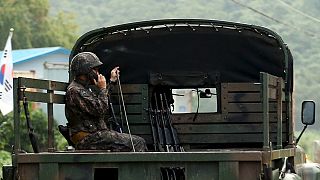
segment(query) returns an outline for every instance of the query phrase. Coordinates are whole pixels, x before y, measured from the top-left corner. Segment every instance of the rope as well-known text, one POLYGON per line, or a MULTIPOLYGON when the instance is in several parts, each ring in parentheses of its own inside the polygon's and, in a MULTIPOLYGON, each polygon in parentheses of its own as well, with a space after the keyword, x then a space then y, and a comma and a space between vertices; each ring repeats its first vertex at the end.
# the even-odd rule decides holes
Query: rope
POLYGON ((127 116, 126 112, 126 108, 125 107, 123 95, 121 86, 119 74, 118 75, 118 85, 119 89, 122 102, 123 110, 124 110, 124 114, 126 122, 128 128, 128 132, 130 137, 131 144, 133 149, 133 152, 136 152, 135 149, 133 142, 131 131, 129 125, 127 116))
POLYGON ((124 127, 123 120, 123 113, 121 103, 121 98, 119 90, 117 94, 118 94, 118 102, 120 106, 119 107, 119 111, 121 123, 121 127, 123 128, 124 127))

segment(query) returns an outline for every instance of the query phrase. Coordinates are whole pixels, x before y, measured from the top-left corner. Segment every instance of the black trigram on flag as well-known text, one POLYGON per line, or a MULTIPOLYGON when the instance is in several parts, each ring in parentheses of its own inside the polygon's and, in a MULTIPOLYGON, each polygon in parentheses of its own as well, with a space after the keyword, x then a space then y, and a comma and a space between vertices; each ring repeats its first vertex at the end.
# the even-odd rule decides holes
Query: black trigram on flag
POLYGON ((12 86, 6 79, 4 85, 5 85, 4 88, 6 92, 10 91, 12 88, 12 86))
POLYGON ((0 101, 2 98, 2 92, 0 90, 0 101))

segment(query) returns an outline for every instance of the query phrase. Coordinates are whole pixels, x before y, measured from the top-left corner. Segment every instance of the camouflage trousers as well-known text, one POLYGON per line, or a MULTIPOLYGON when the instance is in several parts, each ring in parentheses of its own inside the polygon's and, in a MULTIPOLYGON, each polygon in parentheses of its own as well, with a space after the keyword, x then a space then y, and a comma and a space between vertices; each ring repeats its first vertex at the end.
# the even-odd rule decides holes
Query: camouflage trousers
MULTIPOLYGON (((116 131, 112 130, 102 130, 86 136, 86 137, 77 143, 75 148, 79 150, 109 150, 115 152, 123 151, 130 152, 128 151, 133 151, 132 144, 130 139, 130 135, 125 133, 120 133, 116 131)), ((134 147, 136 152, 142 152, 147 150, 146 144, 144 139, 138 136, 134 135, 132 135, 132 139, 134 147)))

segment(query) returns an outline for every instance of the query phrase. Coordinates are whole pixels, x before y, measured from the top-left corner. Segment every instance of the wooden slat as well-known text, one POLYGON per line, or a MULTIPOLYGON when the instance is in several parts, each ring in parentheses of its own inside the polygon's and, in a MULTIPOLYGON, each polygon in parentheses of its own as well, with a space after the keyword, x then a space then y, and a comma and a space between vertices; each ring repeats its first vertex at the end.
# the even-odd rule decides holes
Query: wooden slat
MULTIPOLYGON (((186 125, 188 124, 178 125, 177 124, 173 126, 177 129, 177 130, 179 134, 201 134, 205 133, 212 134, 229 134, 246 133, 250 133, 259 134, 263 132, 263 128, 262 124, 192 124, 186 125)), ((275 123, 270 123, 270 132, 277 132, 277 124, 275 123)), ((286 132, 286 129, 284 125, 283 128, 283 132, 286 132)))
MULTIPOLYGON (((148 119, 142 116, 144 115, 140 114, 128 114, 127 117, 130 125, 131 124, 146 124, 150 123, 149 120, 150 119, 148 119)), ((116 116, 118 120, 119 124, 121 122, 119 114, 116 114, 116 116)), ((121 117, 123 118, 124 125, 125 123, 125 117, 121 117)))
POLYGON ((268 82, 269 87, 276 87, 277 85, 278 77, 268 74, 269 81, 268 79, 268 81, 269 83, 268 82))
MULTIPOLYGON (((193 123, 198 124, 209 123, 213 124, 230 123, 240 124, 243 123, 262 123, 262 114, 260 113, 231 113, 224 115, 218 113, 214 114, 205 114, 199 113, 195 121, 193 121, 194 115, 194 113, 186 114, 173 114, 172 116, 172 120, 173 124, 188 124, 193 123)), ((135 115, 130 115, 129 113, 128 118, 129 122, 131 123, 137 124, 150 123, 148 114, 147 116, 142 116, 141 114, 135 115)), ((269 114, 270 120, 270 122, 277 122, 277 114, 275 113, 271 113, 269 114)), ((116 114, 117 118, 120 114, 116 114)), ((285 117, 285 114, 283 114, 283 117, 285 117)), ((285 118, 283 118, 283 121, 285 121, 285 118)))
POLYGON ((269 82, 269 87, 276 87, 279 80, 280 82, 281 80, 282 86, 283 88, 285 84, 284 82, 284 79, 283 79, 280 77, 275 76, 268 74, 269 82))
POLYGON ((261 96, 259 92, 250 92, 246 93, 242 92, 237 93, 231 92, 232 93, 228 93, 228 102, 261 102, 261 96))
MULTIPOLYGON (((50 99, 50 95, 47 93, 39 92, 35 92, 27 91, 26 93, 26 97, 27 97, 29 101, 40 102, 48 103, 50 99)), ((135 94, 131 95, 124 95, 124 100, 126 104, 133 104, 142 103, 143 99, 141 94, 135 94)), ((53 103, 63 104, 65 102, 64 100, 65 98, 63 94, 53 94, 53 103)), ((112 100, 113 104, 118 104, 118 97, 114 96, 113 95, 112 100)))
POLYGON ((46 80, 35 79, 29 78, 19 78, 20 80, 19 88, 20 87, 34 88, 41 89, 48 89, 49 87, 48 81, 46 80))
POLYGON ((69 83, 62 82, 52 81, 51 80, 51 85, 50 89, 56 91, 66 91, 67 87, 68 87, 69 83))
MULTIPOLYGON (((252 112, 262 112, 262 104, 260 103, 229 103, 227 109, 228 112, 245 112, 243 113, 252 112)), ((270 102, 269 107, 270 112, 276 112, 277 110, 276 105, 275 103, 271 103, 270 102)))
MULTIPOLYGON (((123 95, 124 101, 127 104, 135 104, 139 103, 141 104, 143 100, 143 98, 141 94, 133 94, 127 95, 129 94, 125 94, 123 95)), ((114 94, 111 96, 111 100, 114 105, 119 104, 119 96, 114 94)))
MULTIPOLYGON (((190 144, 198 144, 217 143, 262 143, 263 141, 263 134, 227 134, 229 135, 223 134, 186 134, 184 135, 179 135, 179 139, 182 145, 183 144, 185 143, 190 144)), ((276 142, 276 133, 270 133, 271 140, 272 142, 276 142)), ((285 134, 282 135, 285 137, 285 134)), ((285 142, 285 138, 283 141, 285 142)))
MULTIPOLYGON (((262 124, 208 124, 183 124, 176 125, 178 124, 174 125, 174 126, 177 131, 179 135, 179 136, 183 134, 227 134, 225 135, 234 134, 240 134, 244 133, 251 134, 262 134, 263 130, 263 128, 262 124)), ((150 124, 130 124, 131 131, 135 133, 136 134, 151 134, 151 128, 150 124)), ((271 123, 270 126, 270 132, 272 133, 276 133, 277 131, 277 124, 275 123, 271 123)), ((285 126, 283 126, 283 132, 287 132, 285 126)))
POLYGON ((29 88, 43 89, 47 90, 48 89, 59 91, 65 91, 68 85, 68 83, 55 81, 48 80, 44 80, 28 78, 20 78, 20 85, 18 86, 23 87, 23 86, 29 88))
POLYGON ((277 89, 271 88, 269 90, 269 99, 276 100, 277 100, 277 89))
MULTIPOLYGON (((47 90, 48 89, 56 91, 66 91, 67 85, 68 87, 68 83, 48 80, 35 79, 29 78, 20 78, 20 84, 21 88, 23 86, 27 88, 43 89, 47 90)), ((141 93, 143 89, 144 89, 148 86, 145 84, 125 84, 120 87, 122 87, 122 91, 124 94, 127 93, 131 93, 129 94, 136 93, 141 93)), ((118 87, 116 84, 113 90, 113 95, 117 95, 118 91, 118 87)), ((129 96, 131 95, 123 95, 125 96, 129 96)))
MULTIPOLYGON (((262 124, 263 120, 263 114, 261 113, 228 113, 225 118, 227 121, 228 122, 249 122, 247 123, 261 122, 262 124)), ((270 122, 277 122, 277 114, 275 113, 269 113, 270 122)), ((285 113, 283 113, 283 116, 285 116, 285 113)))
MULTIPOLYGON (((261 100, 261 96, 260 92, 231 92, 229 93, 228 94, 228 102, 260 102, 261 100)), ((276 89, 270 89, 269 94, 269 96, 271 100, 277 100, 277 93, 276 89)), ((282 96, 285 96, 285 92, 282 92, 282 96)), ((284 98, 281 99, 284 101, 284 98)))
MULTIPOLYGON (((133 134, 140 135, 147 134, 151 135, 152 133, 151 126, 148 124, 142 124, 136 125, 138 124, 132 125, 134 124, 128 124, 130 125, 130 129, 132 133, 133 134)), ((126 124, 123 128, 124 130, 124 132, 128 132, 126 124)))
MULTIPOLYGON (((146 84, 122 84, 121 87, 123 94, 130 93, 140 93, 144 90, 147 89, 148 85, 146 84)), ((113 94, 117 94, 119 91, 118 85, 115 85, 112 91, 113 94)))
MULTIPOLYGON (((256 147, 258 148, 262 148, 263 138, 262 140, 262 135, 258 136, 254 134, 241 134, 241 136, 238 135, 240 134, 232 134, 227 136, 224 134, 199 134, 195 135, 179 135, 180 144, 214 144, 225 143, 230 145, 232 143, 238 144, 247 143, 261 143, 261 147, 256 147)), ((148 145, 153 143, 152 136, 152 135, 147 134, 149 135, 144 134, 146 135, 138 135, 141 137, 145 139, 148 145)), ((272 133, 271 138, 272 142, 276 142, 276 134, 272 133)), ((288 140, 283 139, 283 142, 286 142, 288 140)), ((285 137, 285 134, 282 135, 285 137)))
MULTIPOLYGON (((127 114, 141 114, 144 110, 141 104, 131 105, 129 104, 125 104, 127 114)), ((119 114, 119 105, 115 105, 113 106, 116 114, 119 114)), ((123 108, 122 109, 123 111, 123 108)))
POLYGON ((261 84, 260 83, 222 83, 222 87, 225 84, 226 86, 227 91, 230 92, 259 92, 261 88, 261 84))
POLYGON ((277 140, 277 146, 276 144, 277 149, 282 149, 282 126, 283 128, 282 119, 283 119, 282 116, 283 107, 282 106, 282 89, 283 89, 281 81, 278 81, 277 86, 277 99, 278 97, 277 102, 277 117, 278 115, 277 120, 278 123, 277 130, 278 128, 277 133, 278 131, 277 140))
MULTIPOLYGON (((262 113, 235 113, 221 114, 217 113, 213 114, 205 114, 199 113, 196 118, 195 122, 193 121, 194 115, 194 113, 186 114, 174 114, 172 115, 172 119, 173 123, 177 124, 190 123, 241 123, 249 123, 262 122, 262 113)), ((271 113, 269 114, 270 118, 270 122, 277 122, 277 114, 275 113, 271 113)), ((285 114, 282 115, 285 116, 285 114)))
MULTIPOLYGON (((25 94, 27 98, 28 101, 33 102, 38 102, 49 103, 64 104, 65 100, 65 96, 60 94, 53 94, 51 98, 50 99, 50 94, 46 93, 38 92, 25 92, 25 94)), ((20 100, 22 100, 21 98, 20 100)))

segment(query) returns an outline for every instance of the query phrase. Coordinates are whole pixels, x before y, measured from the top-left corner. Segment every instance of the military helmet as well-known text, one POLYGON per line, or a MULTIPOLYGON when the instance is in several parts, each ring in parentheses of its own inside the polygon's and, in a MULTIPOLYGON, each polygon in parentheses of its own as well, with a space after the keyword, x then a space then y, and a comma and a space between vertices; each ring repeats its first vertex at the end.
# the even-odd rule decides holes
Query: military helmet
POLYGON ((95 54, 91 52, 81 52, 73 57, 71 61, 70 69, 73 76, 84 75, 88 74, 91 72, 92 68, 97 67, 103 64, 95 54))

